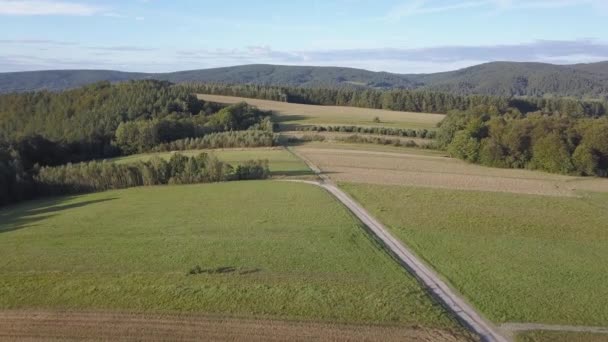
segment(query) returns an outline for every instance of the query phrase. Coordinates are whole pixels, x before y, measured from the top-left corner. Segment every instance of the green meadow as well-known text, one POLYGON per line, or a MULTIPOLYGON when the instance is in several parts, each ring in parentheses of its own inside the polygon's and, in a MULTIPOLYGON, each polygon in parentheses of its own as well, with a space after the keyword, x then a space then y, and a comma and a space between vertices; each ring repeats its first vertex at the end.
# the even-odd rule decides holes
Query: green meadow
POLYGON ((204 313, 244 317, 263 317, 340 322, 416 325, 461 330, 442 308, 433 302, 414 279, 368 236, 352 215, 322 189, 307 184, 271 181, 250 181, 198 185, 142 187, 77 196, 36 200, 0 209, 0 309, 103 310, 204 313))
POLYGON ((486 315, 495 322, 538 322, 554 324, 608 326, 608 229, 608 193, 580 193, 580 197, 558 197, 391 186, 344 183, 340 185, 391 229, 395 235, 411 247, 486 315))
POLYGON ((255 159, 269 160, 269 167, 272 175, 306 175, 312 173, 305 163, 283 148, 251 148, 249 149, 231 149, 209 150, 193 150, 173 152, 167 152, 149 153, 133 155, 111 159, 110 161, 118 163, 130 163, 140 161, 146 161, 155 156, 167 159, 174 153, 180 153, 187 156, 193 156, 204 152, 212 154, 221 160, 235 166, 245 161, 255 159))

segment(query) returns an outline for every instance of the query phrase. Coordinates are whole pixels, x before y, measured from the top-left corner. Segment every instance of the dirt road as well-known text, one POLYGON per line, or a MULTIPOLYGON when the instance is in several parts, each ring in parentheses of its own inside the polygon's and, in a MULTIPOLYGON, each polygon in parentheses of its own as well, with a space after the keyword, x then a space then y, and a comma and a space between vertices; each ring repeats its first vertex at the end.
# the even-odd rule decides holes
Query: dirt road
POLYGON ((358 218, 366 225, 369 229, 417 279, 419 279, 432 295, 438 300, 462 322, 485 341, 495 341, 504 342, 508 341, 491 322, 487 321, 458 295, 429 267, 424 263, 408 248, 401 242, 389 233, 387 229, 361 206, 336 186, 332 182, 320 169, 309 160, 292 149, 289 150, 299 157, 321 178, 321 182, 308 182, 323 187, 342 203, 358 218))

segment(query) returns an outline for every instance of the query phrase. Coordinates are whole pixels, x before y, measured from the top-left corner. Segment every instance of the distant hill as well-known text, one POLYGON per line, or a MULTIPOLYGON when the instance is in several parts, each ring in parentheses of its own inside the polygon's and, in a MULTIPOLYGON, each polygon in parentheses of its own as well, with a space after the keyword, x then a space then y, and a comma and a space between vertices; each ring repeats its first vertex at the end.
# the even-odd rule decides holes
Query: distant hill
POLYGON ((100 81, 118 82, 127 80, 148 79, 168 80, 175 83, 192 82, 207 82, 237 84, 250 84, 313 87, 353 87, 383 89, 425 89, 463 95, 475 94, 509 96, 563 96, 597 98, 608 98, 608 62, 568 65, 558 65, 538 63, 493 62, 454 71, 430 74, 396 74, 384 72, 375 72, 359 69, 336 67, 290 66, 268 65, 250 65, 154 74, 124 72, 104 70, 73 70, 0 73, 0 93, 29 91, 45 89, 54 91, 72 88, 100 81))
POLYGON ((595 98, 608 96, 608 62, 589 64, 565 65, 557 65, 537 63, 492 62, 450 72, 421 75, 405 75, 409 78, 425 85, 427 89, 462 95, 475 94, 506 96, 545 96, 549 95, 558 96, 589 97, 595 98))
POLYGON ((115 82, 147 78, 149 74, 124 72, 107 70, 51 70, 49 71, 34 71, 22 72, 0 73, 0 93, 46 90, 56 91, 80 87, 89 84, 101 81, 108 81, 115 82))

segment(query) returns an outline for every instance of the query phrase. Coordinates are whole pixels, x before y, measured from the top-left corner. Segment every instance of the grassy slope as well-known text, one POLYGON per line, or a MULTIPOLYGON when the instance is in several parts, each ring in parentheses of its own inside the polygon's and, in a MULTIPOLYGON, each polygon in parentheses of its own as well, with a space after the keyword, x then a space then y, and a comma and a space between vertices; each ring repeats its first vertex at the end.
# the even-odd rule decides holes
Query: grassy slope
POLYGON ((500 322, 536 322, 608 326, 608 225, 608 193, 584 193, 581 198, 568 198, 498 193, 371 185, 342 184, 343 188, 392 229, 395 234, 414 249, 491 319, 500 322))
MULTIPOLYGON (((205 152, 211 153, 220 159, 233 165, 237 165, 241 162, 253 159, 264 159, 269 161, 269 168, 274 175, 285 175, 304 174, 311 173, 306 164, 284 149, 271 148, 254 148, 250 149, 236 149, 214 150, 200 150, 180 151, 179 153, 190 156, 205 152)), ((167 159, 171 157, 172 152, 163 152, 161 153, 151 153, 134 155, 117 158, 110 160, 119 163, 129 163, 139 161, 144 161, 149 160, 152 156, 156 155, 167 159)))
POLYGON ((262 181, 184 186, 144 187, 72 197, 33 201, 0 210, 0 308, 109 309, 163 312, 199 312, 246 316, 255 315, 287 318, 352 322, 374 322, 422 325, 440 327, 456 327, 443 311, 431 301, 415 280, 370 239, 348 212, 321 189, 306 184, 262 181), (203 269, 229 268, 223 273, 186 275, 197 264, 203 269))
POLYGON ((197 96, 206 101, 224 103, 236 103, 244 101, 261 109, 274 112, 275 116, 274 121, 279 123, 287 131, 297 126, 318 125, 350 125, 418 129, 425 128, 431 130, 436 128, 437 124, 446 116, 438 114, 404 112, 384 110, 353 107, 329 106, 308 105, 225 96, 201 94, 197 96), (375 117, 381 119, 379 123, 374 122, 375 117))

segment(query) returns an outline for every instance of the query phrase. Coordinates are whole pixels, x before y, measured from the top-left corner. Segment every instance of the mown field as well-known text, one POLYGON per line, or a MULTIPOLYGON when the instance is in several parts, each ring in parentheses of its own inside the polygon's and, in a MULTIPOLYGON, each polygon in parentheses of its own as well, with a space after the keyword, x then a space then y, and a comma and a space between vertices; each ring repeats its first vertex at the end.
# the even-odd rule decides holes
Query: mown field
POLYGON ((0 210, 0 308, 11 310, 90 310, 165 313, 201 313, 242 317, 273 318, 355 323, 377 323, 406 326, 417 325, 450 332, 450 336, 460 336, 461 329, 387 253, 374 243, 356 221, 341 205, 320 189, 307 184, 265 181, 252 181, 183 186, 143 187, 85 195, 32 201, 0 210))
POLYGON ((212 102, 232 104, 244 101, 261 109, 274 112, 275 116, 274 121, 279 123, 283 129, 289 130, 302 125, 346 125, 369 126, 403 128, 420 129, 418 128, 435 129, 437 124, 446 116, 441 114, 403 112, 351 107, 306 105, 254 99, 215 95, 198 94, 199 99, 212 102), (379 118, 381 122, 374 122, 375 117, 379 118))
POLYGON ((495 322, 534 322, 573 325, 608 326, 608 230, 608 193, 579 192, 577 197, 541 196, 492 192, 466 191, 403 186, 342 183, 341 187, 367 208, 471 301, 474 305, 495 322))
MULTIPOLYGON (((272 175, 281 176, 312 174, 306 164, 283 148, 250 148, 248 149, 232 149, 210 150, 190 150, 177 152, 189 156, 193 156, 204 152, 212 154, 221 160, 235 166, 245 161, 255 159, 269 160, 269 167, 272 175)), ((130 163, 140 161, 146 161, 154 156, 158 156, 166 159, 170 158, 173 152, 162 152, 158 153, 151 153, 132 155, 109 160, 118 163, 130 163)))
POLYGON ((608 178, 574 177, 520 169, 498 169, 468 163, 461 160, 447 157, 444 152, 429 150, 375 145, 362 145, 350 146, 346 144, 322 143, 309 143, 296 147, 297 151, 313 162, 330 176, 334 181, 378 184, 418 186, 447 189, 490 191, 553 196, 576 197, 579 190, 608 192, 608 178))

